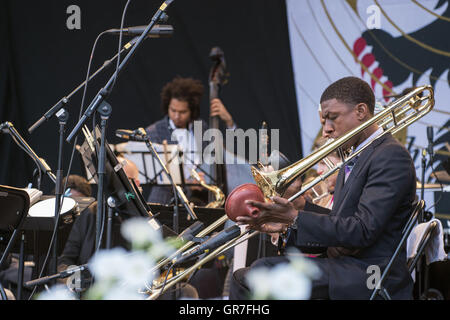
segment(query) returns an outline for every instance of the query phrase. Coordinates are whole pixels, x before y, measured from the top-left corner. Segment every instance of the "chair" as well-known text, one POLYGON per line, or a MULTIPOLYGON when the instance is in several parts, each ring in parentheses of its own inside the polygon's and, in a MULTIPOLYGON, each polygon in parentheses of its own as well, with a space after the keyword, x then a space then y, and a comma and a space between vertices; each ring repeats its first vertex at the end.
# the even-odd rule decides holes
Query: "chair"
MULTIPOLYGON (((21 238, 19 259, 18 292, 18 298, 20 300, 23 281, 24 244, 24 237, 21 228, 24 221, 28 213, 30 202, 29 194, 24 190, 12 187, 0 185, 0 230, 12 233, 5 250, 2 255, 0 261, 0 270, 6 260, 19 233, 22 233, 21 238)), ((1 296, 5 298, 6 294, 1 286, 0 288, 1 296)))
MULTIPOLYGON (((392 266, 395 260, 399 255, 402 251, 402 249, 406 246, 407 240, 417 221, 420 213, 424 210, 425 204, 424 200, 421 200, 415 204, 415 205, 411 215, 402 231, 402 237, 395 251, 388 264, 384 270, 369 300, 373 300, 379 295, 386 300, 392 300, 388 292, 384 286, 385 282, 391 271, 392 266)), ((421 252, 419 250, 416 256, 420 256, 421 252)))
POLYGON ((427 266, 422 263, 422 259, 425 248, 427 247, 429 243, 437 229, 438 225, 436 221, 432 221, 427 227, 425 231, 423 236, 420 241, 417 249, 417 253, 412 257, 408 259, 407 264, 409 274, 416 270, 418 289, 418 294, 421 299, 423 293, 424 297, 428 294, 429 274, 429 270, 427 266), (425 277, 423 282, 424 288, 422 291, 422 274, 425 277), (424 270, 421 269, 424 268, 424 270))

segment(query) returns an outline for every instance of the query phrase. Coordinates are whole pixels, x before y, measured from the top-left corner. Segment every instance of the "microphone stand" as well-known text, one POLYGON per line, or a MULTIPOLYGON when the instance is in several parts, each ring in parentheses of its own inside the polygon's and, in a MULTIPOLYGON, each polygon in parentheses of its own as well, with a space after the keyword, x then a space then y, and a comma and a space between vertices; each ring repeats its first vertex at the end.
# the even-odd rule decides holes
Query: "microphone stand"
POLYGON ((171 174, 156 151, 150 139, 143 128, 138 129, 142 134, 142 138, 145 142, 148 148, 157 160, 160 165, 168 178, 173 188, 175 204, 174 208, 173 221, 173 229, 177 234, 179 229, 178 216, 179 218, 178 211, 178 200, 179 198, 186 209, 191 218, 195 220, 199 220, 195 213, 187 202, 187 198, 182 189, 176 185, 171 174))
POLYGON ((117 203, 117 201, 115 197, 111 196, 107 199, 108 208, 107 225, 106 250, 107 249, 111 249, 112 245, 112 222, 114 213, 117 203))
POLYGON ((56 115, 59 121, 59 136, 58 153, 57 172, 56 176, 55 197, 55 202, 54 221, 55 225, 53 245, 52 250, 53 260, 53 264, 51 268, 53 274, 57 272, 57 246, 58 228, 59 218, 61 206, 61 200, 63 193, 63 171, 62 167, 63 149, 63 144, 65 127, 69 116, 68 112, 63 108, 56 113, 56 115))
POLYGON ((27 143, 21 135, 20 135, 11 122, 6 122, 1 125, 4 128, 1 130, 8 130, 8 133, 12 136, 13 140, 23 148, 26 152, 38 165, 42 171, 44 171, 53 182, 56 183, 56 176, 53 174, 51 169, 45 161, 44 159, 38 157, 31 147, 27 143))
POLYGON ((42 285, 60 278, 66 278, 77 272, 80 272, 85 270, 89 268, 88 267, 86 263, 77 267, 72 268, 49 276, 47 276, 29 281, 25 283, 25 287, 31 288, 40 285, 42 285))
MULTIPOLYGON (((422 168, 421 175, 421 199, 424 200, 425 178, 425 173, 427 160, 426 159, 427 152, 425 148, 423 150, 422 148, 421 170, 422 168)), ((421 211, 418 216, 418 223, 422 223, 423 221, 423 212, 421 211)))
POLYGON ((52 117, 54 114, 67 105, 71 97, 75 94, 82 88, 86 85, 85 84, 93 79, 106 68, 110 66, 113 61, 121 54, 125 51, 128 51, 136 42, 138 38, 136 37, 124 45, 119 54, 118 53, 110 59, 105 61, 102 66, 95 71, 91 76, 77 87, 68 95, 62 98, 53 106, 39 119, 27 130, 30 134, 36 129, 45 121, 52 117))
POLYGON ((102 129, 100 148, 98 177, 99 181, 98 186, 97 211, 96 240, 96 249, 97 251, 101 229, 101 220, 103 216, 103 180, 105 163, 105 150, 106 122, 110 115, 112 110, 109 104, 105 103, 105 100, 110 94, 117 77, 128 63, 130 59, 135 53, 156 23, 162 18, 166 17, 165 11, 173 0, 165 0, 159 8, 152 18, 151 21, 129 52, 124 58, 118 67, 116 71, 110 78, 107 83, 97 94, 83 115, 65 141, 70 142, 78 133, 87 120, 96 110, 100 113, 102 117, 101 125, 102 129))

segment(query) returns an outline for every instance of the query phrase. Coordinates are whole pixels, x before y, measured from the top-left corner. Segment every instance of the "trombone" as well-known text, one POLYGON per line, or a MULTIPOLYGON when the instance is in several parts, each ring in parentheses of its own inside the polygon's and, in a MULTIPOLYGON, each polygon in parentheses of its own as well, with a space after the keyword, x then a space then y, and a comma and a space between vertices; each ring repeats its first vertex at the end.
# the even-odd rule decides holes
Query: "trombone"
POLYGON ((345 157, 344 153, 341 148, 344 144, 370 126, 376 123, 385 130, 373 140, 375 140, 388 133, 394 134, 408 126, 428 113, 434 106, 434 92, 432 87, 430 85, 419 87, 390 104, 382 111, 364 123, 345 134, 341 137, 327 143, 305 158, 281 170, 275 171, 268 173, 262 172, 253 167, 251 168, 254 179, 259 188, 262 190, 266 198, 281 194, 285 191, 289 184, 335 150, 341 155, 341 162, 325 173, 319 176, 304 186, 300 191, 289 198, 288 201, 293 201, 319 182, 324 180, 334 173, 349 161, 357 156, 368 147, 371 143, 345 157), (428 95, 423 95, 424 91, 428 91, 428 95))
MULTIPOLYGON (((374 141, 387 133, 396 133, 426 115, 434 106, 434 92, 432 87, 428 85, 419 87, 393 102, 380 112, 364 123, 340 137, 324 145, 308 156, 285 168, 277 171, 267 172, 262 172, 253 167, 251 168, 254 179, 266 198, 276 195, 282 194, 293 181, 331 153, 336 150, 340 153, 342 161, 324 174, 319 176, 307 184, 297 193, 288 199, 290 202, 294 200, 319 182, 324 180, 338 170, 346 163, 355 157, 374 141), (342 147, 351 139, 367 128, 376 123, 385 130, 369 144, 345 157, 342 147), (429 92, 425 95, 424 96, 424 92, 429 92)), ((168 289, 189 275, 204 264, 210 261, 227 250, 244 241, 258 234, 260 232, 248 230, 213 251, 198 261, 191 267, 168 280, 164 285, 157 287, 149 288, 149 300, 157 298, 168 289)))

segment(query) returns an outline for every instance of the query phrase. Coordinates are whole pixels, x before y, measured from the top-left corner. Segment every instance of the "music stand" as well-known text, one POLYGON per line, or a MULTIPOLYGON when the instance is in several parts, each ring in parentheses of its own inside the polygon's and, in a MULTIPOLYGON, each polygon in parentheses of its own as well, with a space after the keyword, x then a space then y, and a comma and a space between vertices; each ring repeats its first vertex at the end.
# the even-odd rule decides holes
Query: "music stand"
MULTIPOLYGON (((128 142, 117 144, 115 147, 115 151, 121 153, 125 158, 134 162, 138 168, 139 172, 139 180, 144 184, 154 184, 164 186, 171 186, 169 179, 165 175, 162 167, 144 142, 134 141, 128 141, 128 142)), ((169 144, 165 147, 164 145, 155 143, 154 146, 156 151, 168 169, 171 173, 175 183, 179 185, 185 183, 183 174, 182 173, 182 163, 180 162, 179 155, 178 146, 174 144, 169 144)))
MULTIPOLYGON (((139 172, 139 178, 141 184, 145 184, 172 187, 169 178, 164 174, 164 170, 147 146, 145 142, 137 141, 129 141, 122 143, 116 144, 114 150, 125 158, 134 162, 138 168, 139 172)), ((192 160, 191 157, 187 157, 185 151, 180 152, 178 144, 168 144, 165 146, 162 144, 152 143, 159 157, 163 162, 166 167, 171 174, 175 184, 183 186, 192 186, 198 184, 187 183, 185 179, 189 167, 193 167, 202 171, 206 176, 212 178, 209 174, 192 160)), ((191 153, 194 154, 193 150, 191 153)))
MULTIPOLYGON (((120 163, 107 142, 105 144, 106 155, 105 160, 105 169, 106 175, 104 192, 110 209, 108 213, 107 236, 107 242, 106 247, 110 249, 111 245, 110 237, 111 231, 112 211, 118 212, 124 220, 133 217, 143 217, 149 219, 149 224, 156 230, 160 229, 161 225, 154 217, 149 207, 142 197, 142 195, 135 185, 131 183, 123 169, 123 163, 120 163)), ((95 182, 98 182, 97 167, 98 169, 98 161, 95 148, 99 149, 100 139, 100 132, 97 126, 96 129, 97 145, 94 141, 92 134, 83 129, 86 139, 78 150, 81 154, 83 161, 93 178, 95 182)))
MULTIPOLYGON (((0 221, 0 230, 7 231, 13 231, 13 232, 5 250, 0 260, 0 269, 6 259, 14 243, 19 232, 22 232, 21 227, 28 213, 30 202, 29 194, 24 190, 12 187, 0 185, 0 206, 1 210, 0 221)), ((24 237, 22 233, 19 257, 18 282, 18 290, 17 294, 19 301, 21 298, 23 283, 24 257, 24 237)))

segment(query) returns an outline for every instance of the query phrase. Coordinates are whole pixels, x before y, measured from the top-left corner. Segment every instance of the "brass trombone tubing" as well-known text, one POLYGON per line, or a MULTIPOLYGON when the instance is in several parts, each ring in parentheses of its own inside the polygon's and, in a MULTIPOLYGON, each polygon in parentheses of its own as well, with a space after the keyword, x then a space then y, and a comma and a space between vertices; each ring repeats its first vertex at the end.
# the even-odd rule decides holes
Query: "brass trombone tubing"
POLYGON ((251 238, 260 233, 257 231, 247 230, 236 238, 229 241, 216 249, 203 258, 198 261, 193 265, 179 274, 169 279, 166 283, 163 289, 161 289, 162 285, 156 289, 152 289, 152 292, 150 296, 145 299, 148 300, 154 300, 158 298, 162 294, 174 285, 188 276, 198 268, 215 258, 217 256, 229 249, 251 238))
MULTIPOLYGON (((325 157, 348 141, 356 135, 375 123, 387 117, 393 116, 394 121, 396 116, 397 117, 407 111, 401 110, 398 115, 395 115, 395 108, 402 106, 409 100, 424 90, 429 90, 430 94, 420 99, 423 101, 427 98, 431 98, 432 102, 428 101, 424 108, 428 109, 425 114, 429 112, 434 105, 433 90, 431 86, 423 86, 417 88, 394 102, 369 120, 335 140, 321 147, 315 152, 309 155, 305 158, 291 165, 274 176, 267 174, 265 178, 269 177, 271 184, 275 186, 276 191, 282 188, 294 180, 299 175, 305 172, 325 157), (301 162, 302 166, 298 166, 299 162, 301 162)), ((383 123, 379 125, 384 127, 388 123, 383 123)), ((415 120, 408 123, 408 125, 418 119, 416 117, 415 120)))
MULTIPOLYGON (((174 253, 163 259, 157 264, 156 263, 155 267, 150 271, 155 272, 170 262, 181 253, 182 253, 194 244, 196 242, 190 241, 188 241, 174 253)), ((195 236, 199 238, 203 237, 217 228, 228 220, 228 216, 224 215, 218 219, 207 227, 201 231, 195 236)))
MULTIPOLYGON (((341 137, 323 146, 305 158, 300 160, 286 168, 272 173, 261 173, 252 166, 252 172, 257 183, 261 189, 267 190, 267 186, 273 191, 278 192, 285 187, 297 177, 305 172, 335 150, 342 150, 342 145, 361 132, 370 126, 376 123, 381 127, 384 127, 393 121, 394 125, 386 129, 376 139, 390 132, 394 133, 408 126, 429 112, 434 107, 434 101, 433 88, 430 86, 421 86, 395 101, 379 113, 361 125, 345 134, 341 137), (431 92, 426 96, 408 103, 409 109, 403 105, 424 90, 431 92), (417 112, 408 115, 399 121, 396 118, 413 109, 417 112), (428 100, 424 106, 416 108, 410 104, 424 101, 428 100), (396 108, 405 107, 402 109, 396 113, 396 108), (262 185, 258 182, 263 182, 266 184, 262 185)), ((181 273, 168 280, 163 289, 150 288, 151 295, 147 299, 149 300, 154 299, 201 266, 223 252, 260 232, 252 231, 246 231, 245 233, 221 246, 202 259, 198 261, 192 266, 181 273)), ((287 200, 292 201, 319 182, 334 173, 346 163, 356 156, 372 143, 369 143, 357 151, 352 153, 346 159, 342 157, 342 162, 338 163, 335 167, 324 174, 319 176, 309 183, 296 194, 287 200)), ((171 257, 164 260, 165 263, 169 262, 178 255, 174 253, 171 257)), ((181 248, 176 252, 181 252, 189 246, 187 244, 181 248)), ((225 214, 224 221, 228 218, 225 214)))
MULTIPOLYGON (((416 113, 410 114, 401 120, 401 122, 396 125, 386 129, 386 130, 375 139, 377 139, 381 137, 390 132, 394 134, 408 126, 422 117, 429 112, 433 108, 434 104, 434 100, 428 102, 423 106, 417 109, 416 113)), ((370 145, 370 143, 353 153, 343 162, 338 163, 334 168, 321 175, 317 177, 307 184, 298 192, 292 196, 287 200, 293 201, 321 181, 325 180, 327 178, 338 170, 346 163, 358 155, 370 145)), ((422 89, 430 90, 430 95, 426 96, 420 99, 423 101, 428 98, 433 98, 433 90, 431 86, 423 86, 425 87, 420 87, 410 93, 411 96, 416 91, 422 91, 422 89)), ((359 132, 363 129, 357 130, 359 127, 345 135, 346 136, 351 133, 353 135, 359 132)), ((402 110, 396 115, 397 117, 410 110, 402 110)), ((379 114, 384 113, 392 113, 392 110, 386 109, 379 114)), ((384 121, 380 126, 388 125, 384 121)), ((396 104, 389 107, 396 106, 400 103, 393 103, 396 104)), ((377 121, 370 121, 371 124, 377 121)), ((339 141, 342 139, 336 139, 335 141, 339 141)), ((379 118, 383 118, 381 115, 379 118)))

